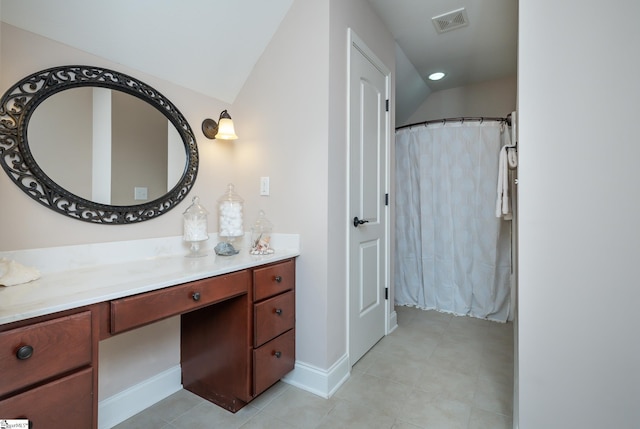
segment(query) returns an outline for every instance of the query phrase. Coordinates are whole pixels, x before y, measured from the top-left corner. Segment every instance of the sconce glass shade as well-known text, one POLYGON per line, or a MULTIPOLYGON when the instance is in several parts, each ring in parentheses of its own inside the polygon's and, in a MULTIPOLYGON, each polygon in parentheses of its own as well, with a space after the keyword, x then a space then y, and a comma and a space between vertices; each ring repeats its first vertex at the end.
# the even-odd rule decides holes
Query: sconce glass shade
POLYGON ((227 110, 223 110, 220 115, 218 123, 214 120, 208 118, 203 121, 202 128, 203 133, 208 139, 236 140, 238 137, 235 133, 233 121, 227 110))
POLYGON ((233 140, 239 138, 235 133, 234 126, 233 122, 231 118, 220 118, 218 125, 218 131, 215 137, 216 139, 229 140, 233 140))

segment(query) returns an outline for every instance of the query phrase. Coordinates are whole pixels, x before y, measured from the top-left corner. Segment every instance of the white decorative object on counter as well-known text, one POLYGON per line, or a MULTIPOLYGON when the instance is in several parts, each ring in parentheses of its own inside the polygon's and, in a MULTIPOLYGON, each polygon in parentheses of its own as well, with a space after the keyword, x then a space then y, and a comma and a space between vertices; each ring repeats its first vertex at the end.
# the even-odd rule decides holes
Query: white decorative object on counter
POLYGON ((250 254, 255 255, 265 255, 274 253, 274 249, 271 246, 271 235, 273 228, 272 224, 265 216, 264 211, 260 210, 259 215, 251 230, 251 243, 250 254))
POLYGON ((34 268, 25 266, 13 260, 10 260, 6 258, 0 258, 0 286, 12 286, 27 283, 40 278, 40 272, 34 268))
POLYGON ((190 243, 190 253, 186 256, 193 257, 205 256, 206 254, 201 246, 201 242, 205 241, 209 238, 207 231, 207 217, 208 211, 199 204, 199 199, 196 195, 192 200, 192 204, 187 208, 183 214, 184 219, 183 226, 183 240, 190 243))
POLYGON ((243 224, 243 199, 237 194, 235 192, 233 184, 229 184, 226 193, 220 197, 218 201, 219 205, 219 237, 229 242, 231 242, 244 235, 243 224))

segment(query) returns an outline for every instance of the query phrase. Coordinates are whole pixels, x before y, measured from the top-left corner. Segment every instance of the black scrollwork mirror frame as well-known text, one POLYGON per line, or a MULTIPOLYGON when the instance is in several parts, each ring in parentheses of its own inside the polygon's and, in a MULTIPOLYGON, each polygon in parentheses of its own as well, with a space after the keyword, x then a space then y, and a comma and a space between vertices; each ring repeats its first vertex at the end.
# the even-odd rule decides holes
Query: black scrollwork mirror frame
MULTIPOLYGON (((101 67, 74 65, 50 68, 27 76, 7 90, 0 101, 0 163, 7 174, 22 191, 43 205, 63 215, 87 222, 102 224, 128 224, 149 220, 168 212, 186 197, 195 182, 198 168, 198 153, 194 135, 187 121, 175 106, 163 95, 148 85, 128 75, 101 67), (186 166, 180 181, 164 196, 144 204, 125 206, 117 206, 98 203, 82 198, 63 188, 51 179, 36 162, 29 147, 27 132, 29 121, 36 107, 49 97, 63 90, 83 86, 108 88, 121 91, 142 99, 156 108, 175 126, 185 146, 186 154, 186 166)), ((73 126, 73 117, 68 123, 59 126, 73 126)), ((68 160, 71 168, 74 161, 68 160)))

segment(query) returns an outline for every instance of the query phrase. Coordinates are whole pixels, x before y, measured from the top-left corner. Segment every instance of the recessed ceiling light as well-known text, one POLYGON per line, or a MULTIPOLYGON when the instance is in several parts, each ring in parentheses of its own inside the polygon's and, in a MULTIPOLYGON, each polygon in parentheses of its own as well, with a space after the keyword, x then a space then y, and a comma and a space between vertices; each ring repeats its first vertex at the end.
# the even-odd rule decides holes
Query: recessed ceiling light
POLYGON ((429 80, 436 81, 440 80, 445 77, 445 73, 441 72, 437 72, 430 74, 428 77, 429 80))

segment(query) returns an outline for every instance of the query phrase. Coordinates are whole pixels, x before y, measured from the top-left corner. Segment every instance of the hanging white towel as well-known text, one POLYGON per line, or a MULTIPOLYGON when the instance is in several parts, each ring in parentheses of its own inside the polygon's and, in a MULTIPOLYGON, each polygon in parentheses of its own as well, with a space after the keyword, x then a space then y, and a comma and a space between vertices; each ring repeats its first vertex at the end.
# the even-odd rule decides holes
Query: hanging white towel
POLYGON ((510 146, 508 147, 507 148, 507 160, 509 169, 512 170, 516 169, 518 165, 517 151, 516 147, 510 146))
POLYGON ((500 149, 499 159, 497 191, 496 212, 496 217, 502 217, 506 220, 512 220, 512 215, 509 194, 509 177, 508 173, 507 146, 505 145, 500 149))
POLYGON ((517 146, 518 141, 517 134, 517 113, 518 112, 514 111, 511 114, 511 143, 513 146, 517 146))
POLYGON ((518 164, 517 145, 518 147, 517 126, 517 112, 513 111, 511 114, 511 140, 510 144, 507 144, 508 149, 507 152, 507 158, 509 169, 513 170, 517 168, 518 164))

